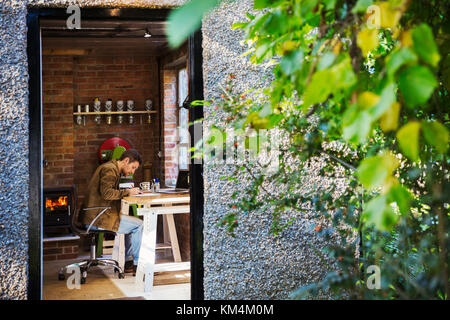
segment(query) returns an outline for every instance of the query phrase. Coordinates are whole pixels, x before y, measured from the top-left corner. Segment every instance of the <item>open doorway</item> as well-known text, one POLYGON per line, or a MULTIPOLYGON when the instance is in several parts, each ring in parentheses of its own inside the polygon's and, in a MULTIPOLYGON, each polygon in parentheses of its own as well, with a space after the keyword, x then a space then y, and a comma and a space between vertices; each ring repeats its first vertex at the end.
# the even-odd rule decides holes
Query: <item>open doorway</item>
MULTIPOLYGON (((60 218, 51 215, 54 211, 47 208, 46 204, 60 198, 48 193, 74 186, 78 192, 73 198, 79 208, 90 178, 97 166, 111 159, 114 147, 121 146, 139 150, 143 158, 143 166, 134 175, 131 182, 138 186, 141 182, 159 180, 161 187, 173 187, 179 172, 179 160, 176 164, 176 174, 166 172, 167 164, 172 161, 166 151, 172 125, 166 117, 166 110, 172 107, 167 97, 173 89, 175 97, 175 129, 180 125, 180 106, 177 100, 180 96, 179 70, 185 70, 185 91, 194 88, 184 102, 202 98, 198 91, 199 83, 188 71, 198 67, 198 60, 192 54, 199 50, 198 43, 191 41, 179 50, 173 51, 168 49, 164 33, 166 10, 106 10, 82 9, 81 29, 67 30, 65 10, 30 10, 28 24, 32 26, 30 17, 37 17, 38 30, 32 27, 28 31, 41 39, 41 48, 35 48, 35 53, 40 55, 41 95, 38 100, 30 85, 30 107, 39 107, 42 113, 40 121, 41 125, 42 143, 37 143, 32 147, 42 155, 40 160, 42 188, 35 192, 41 205, 33 211, 32 216, 40 216, 40 245, 33 245, 40 253, 40 260, 30 258, 30 265, 41 264, 41 298, 55 299, 56 295, 71 300, 71 294, 77 292, 55 282, 58 276, 54 271, 69 260, 83 260, 85 254, 89 254, 90 244, 84 237, 71 232, 63 212, 67 207, 57 203, 55 208, 59 209, 60 218), (167 88, 165 72, 174 68, 177 72, 175 86, 167 88), (123 102, 123 113, 117 114, 119 101, 123 102), (66 290, 62 296, 56 292, 58 285, 66 290)), ((152 298, 158 299, 202 298, 202 261, 197 261, 202 252, 198 240, 202 227, 198 214, 202 212, 202 183, 194 186, 191 182, 188 196, 195 200, 190 202, 190 214, 175 215, 175 227, 170 229, 177 234, 180 269, 161 270, 154 278, 154 285, 182 285, 175 289, 166 290, 158 297, 153 289, 152 298)), ((128 277, 117 280, 113 270, 107 271, 101 270, 101 274, 87 275, 85 289, 91 277, 92 290, 96 291, 91 297, 86 290, 82 299, 98 299, 127 298, 139 296, 128 277), (94 280, 104 275, 112 281, 118 290, 108 293, 99 279, 96 290, 94 280)), ((175 259, 173 237, 167 235, 169 227, 166 218, 161 216, 158 223, 157 243, 170 243, 169 247, 159 246, 156 256, 156 263, 167 263, 175 259)), ((102 241, 96 238, 97 255, 107 256, 112 253, 108 248, 114 240, 104 235, 102 241)), ((200 180, 201 168, 188 164, 190 182, 200 180)), ((30 82, 36 80, 37 71, 30 64, 30 82)), ((139 206, 130 206, 125 214, 135 215, 139 206)), ((182 120, 196 115, 182 114, 182 120)), ((37 229, 35 218, 32 228, 37 229)), ((41 116, 38 111, 33 117, 41 116)))

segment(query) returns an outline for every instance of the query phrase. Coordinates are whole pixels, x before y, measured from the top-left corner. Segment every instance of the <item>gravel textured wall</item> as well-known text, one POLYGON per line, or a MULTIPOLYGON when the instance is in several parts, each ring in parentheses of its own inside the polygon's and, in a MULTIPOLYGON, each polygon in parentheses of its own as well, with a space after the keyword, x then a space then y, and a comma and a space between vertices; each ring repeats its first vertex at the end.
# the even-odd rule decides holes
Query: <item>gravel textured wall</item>
POLYGON ((184 0, 93 0, 89 1, 85 0, 0 0, 0 155, 0 299, 27 299, 28 223, 28 130, 28 70, 26 46, 27 38, 26 18, 27 6, 34 7, 66 7, 71 4, 77 4, 83 7, 93 6, 102 7, 138 7, 147 8, 172 7, 181 4, 184 0))
MULTIPOLYGON (((206 299, 285 299, 296 287, 319 280, 325 275, 326 266, 321 263, 313 248, 321 249, 325 244, 313 229, 313 214, 303 214, 280 236, 272 236, 269 231, 271 221, 269 212, 241 214, 235 238, 226 235, 223 228, 216 225, 229 210, 229 204, 233 202, 231 195, 236 190, 242 190, 250 181, 250 177, 243 175, 238 184, 219 178, 230 174, 234 166, 220 165, 205 165, 204 171, 205 187, 204 232, 204 264, 205 272, 204 283, 206 299)), ((202 28, 203 38, 203 63, 205 99, 217 98, 221 95, 227 76, 231 73, 235 75, 236 91, 243 92, 248 89, 261 87, 270 77, 270 69, 257 68, 244 58, 238 57, 248 49, 241 45, 242 31, 230 29, 233 23, 247 21, 245 13, 252 10, 252 1, 244 0, 235 2, 231 1, 224 3, 204 19, 202 28)), ((212 107, 205 110, 205 128, 223 121, 224 115, 212 107)), ((306 184, 311 186, 324 181, 318 181, 313 172, 320 169, 321 161, 311 164, 311 174, 306 184)))
POLYGON ((28 212, 28 85, 26 42, 26 9, 24 4, 20 2, 1 1, 0 6, 0 144, 0 282, 0 299, 21 299, 26 298, 27 263, 28 257, 27 252, 28 228, 27 224, 28 212))
MULTIPOLYGON (((249 214, 242 219, 235 238, 230 237, 217 227, 217 222, 227 212, 232 193, 238 186, 225 180, 219 180, 221 176, 228 174, 231 168, 226 166, 212 167, 206 166, 204 174, 205 182, 205 204, 204 233, 205 299, 267 299, 286 298, 291 291, 298 286, 322 278, 325 269, 311 247, 321 248, 323 244, 311 229, 312 217, 302 216, 280 237, 274 237, 269 234, 270 219, 268 213, 249 214)), ((169 7, 181 4, 183 0, 136 0, 132 1, 106 0, 79 1, 47 0, 1 0, 0 5, 0 149, 2 156, 0 160, 0 299, 25 299, 27 282, 28 186, 28 83, 26 45, 26 19, 27 5, 34 7, 65 7, 71 3, 83 6, 116 7, 169 7)), ((259 85, 267 71, 257 68, 238 56, 246 49, 240 46, 241 33, 237 30, 231 30, 231 23, 246 20, 245 12, 252 10, 252 1, 243 0, 234 2, 226 2, 204 19, 203 30, 205 99, 220 96, 219 84, 224 82, 228 73, 235 73, 239 91, 259 85)), ((212 110, 205 109, 206 126, 221 120, 221 114, 212 115, 212 110)), ((246 181, 243 176, 242 185, 246 181)))

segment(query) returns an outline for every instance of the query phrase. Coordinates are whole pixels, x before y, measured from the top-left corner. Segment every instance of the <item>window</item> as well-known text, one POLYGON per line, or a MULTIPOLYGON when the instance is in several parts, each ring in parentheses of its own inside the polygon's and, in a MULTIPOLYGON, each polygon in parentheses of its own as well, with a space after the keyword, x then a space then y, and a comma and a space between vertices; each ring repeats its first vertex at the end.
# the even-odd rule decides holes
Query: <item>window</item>
POLYGON ((179 135, 178 158, 178 168, 181 170, 188 170, 189 157, 189 153, 188 151, 189 147, 188 114, 188 109, 184 108, 183 104, 186 99, 188 95, 187 77, 187 73, 186 68, 178 70, 178 98, 179 114, 178 118, 179 122, 179 135))

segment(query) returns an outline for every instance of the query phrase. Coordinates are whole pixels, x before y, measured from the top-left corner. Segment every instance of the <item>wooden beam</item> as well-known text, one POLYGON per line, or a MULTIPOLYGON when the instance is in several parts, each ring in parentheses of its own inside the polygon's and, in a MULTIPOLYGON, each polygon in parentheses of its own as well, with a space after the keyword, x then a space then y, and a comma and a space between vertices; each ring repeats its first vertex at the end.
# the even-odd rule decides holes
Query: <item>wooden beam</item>
POLYGON ((78 38, 56 37, 49 38, 43 37, 43 46, 51 48, 82 48, 105 47, 120 47, 125 46, 148 47, 153 47, 151 46, 167 43, 166 39, 160 38, 146 38, 142 37, 138 38, 104 38, 100 37, 78 38))
MULTIPOLYGON (((85 19, 81 21, 81 27, 84 28, 107 27, 115 27, 119 26, 124 27, 140 27, 159 28, 163 29, 167 25, 167 21, 157 21, 119 20, 87 20, 85 19)), ((40 24, 42 28, 51 27, 58 27, 62 29, 67 29, 66 20, 45 19, 41 19, 40 24)))
POLYGON ((90 54, 92 50, 88 49, 42 49, 42 55, 72 55, 77 56, 86 55, 90 54))

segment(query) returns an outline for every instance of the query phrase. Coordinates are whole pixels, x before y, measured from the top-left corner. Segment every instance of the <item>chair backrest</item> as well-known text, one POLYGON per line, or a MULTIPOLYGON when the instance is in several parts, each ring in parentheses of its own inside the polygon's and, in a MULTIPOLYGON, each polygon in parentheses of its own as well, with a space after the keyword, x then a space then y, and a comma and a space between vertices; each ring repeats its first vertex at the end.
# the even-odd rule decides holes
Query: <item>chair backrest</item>
POLYGON ((72 203, 73 209, 71 214, 70 223, 70 227, 72 231, 78 234, 86 233, 85 232, 85 231, 81 226, 79 223, 79 213, 81 208, 77 205, 78 203, 77 189, 76 185, 72 185, 72 203))
POLYGON ((122 146, 119 145, 115 147, 113 151, 112 156, 111 158, 114 159, 118 160, 126 150, 126 148, 122 146))

